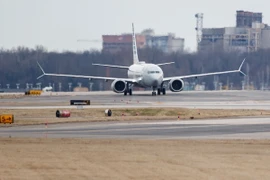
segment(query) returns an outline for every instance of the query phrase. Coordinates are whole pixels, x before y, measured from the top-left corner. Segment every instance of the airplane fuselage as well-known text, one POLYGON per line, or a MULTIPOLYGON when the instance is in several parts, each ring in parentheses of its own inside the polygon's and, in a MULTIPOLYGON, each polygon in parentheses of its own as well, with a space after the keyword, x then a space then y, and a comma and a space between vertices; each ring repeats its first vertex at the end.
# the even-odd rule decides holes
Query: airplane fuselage
POLYGON ((129 67, 128 72, 128 77, 137 80, 137 84, 142 87, 160 87, 163 81, 163 72, 161 68, 158 65, 141 62, 138 64, 134 64, 129 67))

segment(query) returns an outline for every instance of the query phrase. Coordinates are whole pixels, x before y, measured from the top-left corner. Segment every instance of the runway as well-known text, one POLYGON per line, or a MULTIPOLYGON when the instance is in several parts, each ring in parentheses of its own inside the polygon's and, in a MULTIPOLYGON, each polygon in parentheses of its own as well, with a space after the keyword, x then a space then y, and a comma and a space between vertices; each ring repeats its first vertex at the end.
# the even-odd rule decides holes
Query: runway
POLYGON ((91 123, 74 123, 45 125, 31 126, 23 126, 6 128, 2 128, 0 132, 0 137, 24 137, 47 138, 96 138, 100 139, 104 138, 135 139, 270 139, 270 118, 243 118, 241 119, 217 119, 207 120, 185 121, 167 121, 145 122, 146 121, 133 122, 91 123))
MULTIPOLYGON (((144 139, 234 139, 240 139, 244 138, 251 139, 270 139, 270 118, 243 118, 241 119, 227 119, 223 120, 217 119, 206 120, 172 121, 159 121, 153 122, 141 120, 136 122, 118 122, 88 123, 68 123, 30 126, 17 126, 6 128, 0 128, 0 137, 11 137, 68 138, 126 138, 131 139, 135 138, 144 139)), ((69 106, 69 100, 74 99, 87 99, 91 100, 91 105, 83 108, 120 108, 153 107, 175 107, 190 108, 213 109, 270 109, 270 92, 266 91, 218 91, 170 93, 165 96, 152 96, 146 91, 134 93, 134 96, 125 96, 111 92, 93 92, 77 94, 63 93, 43 94, 42 96, 34 97, 13 98, 1 99, 0 109, 28 109, 63 108, 77 108, 77 106, 69 106)))
POLYGON ((91 106, 84 106, 84 108, 101 108, 106 107, 110 108, 137 107, 172 107, 193 108, 216 109, 270 109, 270 91, 187 91, 176 93, 169 92, 164 96, 151 96, 150 91, 141 91, 139 92, 134 92, 134 95, 130 96, 125 96, 111 92, 87 92, 79 94, 80 93, 46 93, 41 96, 33 97, 28 97, 8 99, 0 99, 0 109, 19 109, 62 108, 77 108, 68 104, 71 99, 86 99, 91 101, 91 106))

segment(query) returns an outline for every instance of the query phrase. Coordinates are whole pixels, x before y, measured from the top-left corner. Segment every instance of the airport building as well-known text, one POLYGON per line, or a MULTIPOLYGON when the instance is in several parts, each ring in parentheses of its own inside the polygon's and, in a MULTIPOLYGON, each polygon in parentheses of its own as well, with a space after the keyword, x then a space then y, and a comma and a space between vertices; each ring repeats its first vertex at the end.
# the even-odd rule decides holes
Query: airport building
POLYGON ((235 12, 237 13, 236 16, 236 27, 247 27, 252 28, 252 23, 255 22, 262 23, 262 13, 257 13, 251 12, 240 10, 235 12))
POLYGON ((202 28, 202 38, 199 44, 199 50, 222 50, 227 51, 236 50, 244 52, 251 52, 256 51, 261 48, 270 48, 270 27, 266 24, 262 23, 262 13, 257 13, 242 11, 237 11, 236 22, 236 27, 212 28, 202 28))
MULTIPOLYGON (((157 48, 167 53, 176 52, 180 51, 181 53, 184 49, 184 44, 185 42, 183 38, 181 38, 175 37, 175 34, 171 33, 167 35, 155 35, 153 30, 149 29, 145 29, 142 33, 136 35, 137 48, 143 48, 148 47, 153 48, 157 48)), ((112 52, 116 52, 123 49, 131 49, 132 47, 132 34, 124 34, 120 35, 104 35, 102 36, 103 42, 103 50, 106 51, 112 52)))
POLYGON ((146 38, 146 45, 149 47, 157 48, 158 49, 162 50, 162 51, 167 53, 176 52, 183 52, 184 48, 184 42, 185 42, 183 38, 176 38, 174 34, 170 33, 168 35, 156 36, 150 36, 146 38))
MULTIPOLYGON (((124 34, 120 35, 103 35, 102 38, 102 42, 103 50, 106 51, 112 52, 116 52, 123 49, 131 49, 132 47, 132 34, 124 34)), ((136 35, 136 39, 137 45, 138 48, 142 48, 145 47, 146 43, 145 36, 143 35, 136 35)))

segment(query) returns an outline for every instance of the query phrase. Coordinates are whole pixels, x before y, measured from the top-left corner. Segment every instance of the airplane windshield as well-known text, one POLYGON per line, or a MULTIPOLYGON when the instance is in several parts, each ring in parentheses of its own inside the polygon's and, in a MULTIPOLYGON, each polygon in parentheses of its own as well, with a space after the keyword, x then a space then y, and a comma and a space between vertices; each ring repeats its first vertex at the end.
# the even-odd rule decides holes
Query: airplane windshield
POLYGON ((159 74, 161 72, 159 71, 148 71, 148 74, 159 74))

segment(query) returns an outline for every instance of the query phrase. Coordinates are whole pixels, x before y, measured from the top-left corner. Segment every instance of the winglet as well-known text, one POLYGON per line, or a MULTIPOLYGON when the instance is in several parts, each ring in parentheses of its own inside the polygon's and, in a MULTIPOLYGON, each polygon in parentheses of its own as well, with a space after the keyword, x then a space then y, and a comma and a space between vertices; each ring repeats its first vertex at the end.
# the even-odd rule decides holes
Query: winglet
POLYGON ((246 74, 241 71, 243 70, 241 70, 244 63, 246 59, 246 57, 242 62, 238 70, 242 75, 246 76, 246 74))
POLYGON ((47 74, 45 72, 39 63, 37 61, 37 63, 43 74, 36 79, 39 79, 47 74))

